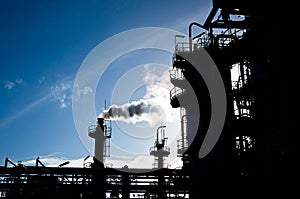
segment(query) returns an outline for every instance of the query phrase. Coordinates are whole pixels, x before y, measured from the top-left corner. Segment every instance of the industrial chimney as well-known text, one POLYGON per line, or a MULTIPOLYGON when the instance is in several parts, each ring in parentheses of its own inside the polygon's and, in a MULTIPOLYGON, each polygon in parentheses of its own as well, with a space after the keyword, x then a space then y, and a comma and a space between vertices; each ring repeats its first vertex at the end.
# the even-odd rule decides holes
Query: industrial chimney
POLYGON ((97 123, 97 125, 92 125, 88 127, 88 131, 89 137, 93 138, 95 141, 94 151, 94 155, 93 159, 94 163, 92 165, 93 168, 104 168, 104 163, 103 165, 104 159, 104 149, 106 137, 104 133, 105 131, 105 127, 104 118, 98 118, 97 123))

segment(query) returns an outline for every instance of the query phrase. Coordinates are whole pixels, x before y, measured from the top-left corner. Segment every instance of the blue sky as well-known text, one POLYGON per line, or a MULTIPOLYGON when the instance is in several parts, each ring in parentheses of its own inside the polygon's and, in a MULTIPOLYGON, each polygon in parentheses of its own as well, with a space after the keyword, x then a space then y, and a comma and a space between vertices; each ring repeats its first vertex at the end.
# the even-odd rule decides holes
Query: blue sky
MULTIPOLYGON (((189 23, 195 21, 202 23, 207 16, 211 7, 211 0, 199 1, 193 0, 181 1, 177 0, 163 1, 156 0, 152 1, 124 0, 113 1, 83 0, 66 1, 34 0, 27 1, 15 0, 1 0, 0 5, 0 100, 0 165, 4 165, 4 159, 8 157, 15 161, 26 161, 34 159, 38 156, 47 157, 51 156, 66 159, 78 159, 83 158, 90 153, 81 142, 75 127, 72 111, 72 92, 75 76, 85 58, 99 43, 112 36, 126 30, 144 27, 160 27, 173 29, 186 34, 189 23)), ((132 68, 141 64, 155 62, 171 66, 170 54, 147 51, 133 53, 114 63, 106 72, 97 89, 97 108, 100 112, 104 105, 104 98, 110 100, 117 79, 132 68), (124 70, 114 70, 114 65, 124 65, 124 70)), ((144 94, 143 87, 132 96, 130 100, 136 100, 144 94)), ((116 135, 120 130, 117 126, 114 131, 116 135)), ((148 145, 143 152, 147 151, 150 146, 148 145)), ((126 143, 126 138, 122 138, 123 143, 126 143)), ((116 139, 114 143, 121 143, 116 139)))

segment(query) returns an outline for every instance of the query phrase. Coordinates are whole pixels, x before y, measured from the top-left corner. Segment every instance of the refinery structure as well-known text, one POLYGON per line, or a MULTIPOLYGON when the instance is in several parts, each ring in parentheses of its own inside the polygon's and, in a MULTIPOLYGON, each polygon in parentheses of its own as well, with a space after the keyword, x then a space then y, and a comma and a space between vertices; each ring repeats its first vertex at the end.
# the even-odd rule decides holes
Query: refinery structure
POLYGON ((223 177, 282 176, 287 175, 288 165, 288 135, 275 125, 278 121, 274 107, 280 107, 280 99, 276 99, 277 81, 280 75, 279 69, 280 65, 277 61, 274 27, 275 23, 273 12, 260 4, 258 0, 213 0, 211 10, 204 24, 193 22, 188 26, 189 36, 187 42, 181 42, 182 35, 177 35, 177 40, 170 71, 170 78, 174 88, 170 90, 170 103, 173 108, 180 108, 181 126, 181 137, 177 143, 177 156, 181 158, 184 166, 180 169, 169 169, 164 164, 164 160, 170 153, 170 149, 166 143, 165 126, 161 126, 157 129, 155 141, 149 152, 155 158, 154 169, 108 168, 103 165, 103 158, 109 154, 109 145, 112 134, 111 123, 103 118, 97 118, 97 125, 88 127, 89 137, 95 141, 94 161, 83 168, 54 167, 46 167, 37 157, 35 166, 26 166, 18 164, 7 158, 4 166, 0 166, 0 198, 12 199, 23 198, 76 198, 80 199, 109 198, 144 198, 151 199, 186 198, 197 199, 201 190, 197 186, 197 182, 205 177, 223 177), (212 113, 210 92, 202 76, 187 58, 192 56, 195 60, 203 48, 207 51, 214 61, 223 79, 226 95, 226 117, 222 133, 216 144, 205 157, 199 159, 199 152, 208 130, 212 113), (201 111, 201 117, 194 111, 198 106, 201 111), (190 102, 195 94, 197 104, 190 102))

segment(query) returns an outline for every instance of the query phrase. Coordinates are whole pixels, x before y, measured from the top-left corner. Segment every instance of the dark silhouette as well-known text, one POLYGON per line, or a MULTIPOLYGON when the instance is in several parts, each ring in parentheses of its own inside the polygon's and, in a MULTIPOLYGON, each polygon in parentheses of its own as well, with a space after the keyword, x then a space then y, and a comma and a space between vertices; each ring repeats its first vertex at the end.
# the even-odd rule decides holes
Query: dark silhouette
MULTIPOLYGON (((191 23, 189 27, 190 41, 185 44, 177 44, 173 61, 173 72, 171 76, 171 81, 176 87, 170 91, 170 103, 174 108, 181 107, 182 111, 182 137, 178 142, 178 155, 182 157, 183 168, 179 170, 162 168, 158 170, 136 170, 126 167, 117 170, 105 167, 96 157, 90 168, 70 168, 64 167, 48 168, 38 159, 35 167, 24 166, 7 159, 4 167, 0 167, 0 198, 79 198, 133 198, 137 195, 141 198, 184 198, 199 199, 199 194, 206 191, 205 186, 215 186, 207 182, 206 177, 239 177, 238 184, 251 177, 268 176, 281 177, 294 175, 295 169, 294 163, 295 151, 295 145, 291 142, 292 134, 286 129, 287 125, 282 118, 286 115, 283 107, 287 102, 282 80, 281 70, 284 65, 281 58, 278 54, 281 43, 278 33, 279 13, 275 10, 273 4, 263 3, 257 0, 213 0, 213 7, 203 25, 195 22, 191 23), (205 49, 214 60, 222 76, 226 90, 227 108, 225 124, 220 138, 210 153, 203 158, 199 159, 198 154, 206 134, 212 113, 210 93, 203 78, 192 65, 182 55, 197 54, 201 47, 205 49), (201 111, 200 119, 195 114, 195 103, 188 103, 193 89, 201 111), (186 79, 191 85, 191 90, 182 82, 186 79), (194 33, 197 29, 199 33, 194 33)), ((91 131, 91 135, 102 149, 101 154, 95 155, 103 159, 105 140, 110 138, 112 132, 105 131, 104 119, 98 119, 98 129, 103 135, 95 135, 91 131)), ((131 109, 130 114, 140 114, 135 110, 131 109)), ((247 193, 253 191, 246 189, 247 193)), ((158 154, 152 153, 161 158, 158 154)))

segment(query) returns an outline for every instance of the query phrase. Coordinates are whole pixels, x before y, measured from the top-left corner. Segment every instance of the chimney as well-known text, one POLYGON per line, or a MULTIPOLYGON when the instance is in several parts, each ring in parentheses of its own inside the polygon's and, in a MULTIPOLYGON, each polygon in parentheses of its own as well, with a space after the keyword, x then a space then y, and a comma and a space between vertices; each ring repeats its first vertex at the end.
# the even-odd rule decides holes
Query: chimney
POLYGON ((97 125, 93 125, 89 127, 89 136, 95 140, 94 152, 94 156, 93 158, 94 162, 92 165, 93 168, 104 168, 103 161, 104 161, 103 156, 104 158, 104 146, 105 142, 104 129, 105 129, 104 122, 104 118, 98 118, 97 125))

